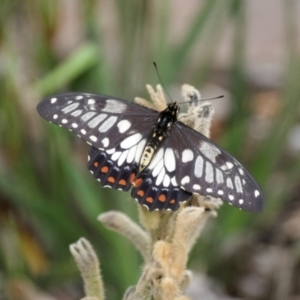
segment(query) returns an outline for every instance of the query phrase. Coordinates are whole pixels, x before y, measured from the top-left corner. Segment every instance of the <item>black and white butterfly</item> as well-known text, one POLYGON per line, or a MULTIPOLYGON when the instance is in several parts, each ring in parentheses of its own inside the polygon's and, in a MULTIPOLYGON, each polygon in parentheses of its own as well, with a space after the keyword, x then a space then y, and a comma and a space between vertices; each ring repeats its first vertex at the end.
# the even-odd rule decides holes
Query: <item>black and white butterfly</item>
POLYGON ((131 193, 132 197, 150 210, 170 209, 175 210, 179 208, 179 203, 188 200, 193 193, 221 199, 243 210, 255 212, 261 211, 263 206, 263 196, 260 187, 246 169, 231 155, 203 135, 177 120, 179 108, 176 102, 168 104, 167 108, 160 112, 124 100, 109 96, 83 93, 65 93, 46 98, 37 107, 39 114, 46 120, 64 127, 75 133, 90 145, 87 167, 103 187, 110 187, 114 189, 126 191, 132 188, 131 193))

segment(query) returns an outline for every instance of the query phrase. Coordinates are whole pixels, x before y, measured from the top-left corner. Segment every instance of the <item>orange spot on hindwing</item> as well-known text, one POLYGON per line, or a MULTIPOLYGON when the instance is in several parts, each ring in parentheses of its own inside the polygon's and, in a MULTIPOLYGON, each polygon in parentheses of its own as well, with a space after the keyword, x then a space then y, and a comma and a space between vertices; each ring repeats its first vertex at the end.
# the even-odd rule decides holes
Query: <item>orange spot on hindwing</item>
POLYGON ((159 201, 164 202, 166 201, 166 196, 163 194, 161 194, 158 198, 159 201))
POLYGON ((170 204, 175 204, 176 200, 175 199, 171 199, 173 200, 170 200, 170 204))
POLYGON ((144 191, 143 190, 139 190, 137 193, 137 195, 139 195, 141 197, 145 196, 144 195, 144 191))
POLYGON ((115 178, 111 176, 109 177, 108 177, 107 181, 111 183, 115 183, 115 178))
POLYGON ((126 181, 124 179, 120 179, 122 180, 119 180, 118 184, 124 186, 126 185, 126 181))
POLYGON ((154 199, 151 197, 147 197, 146 200, 146 202, 151 203, 153 203, 154 199))
POLYGON ((93 164, 95 168, 98 168, 99 164, 98 162, 94 162, 93 164))
POLYGON ((102 174, 103 173, 107 173, 109 169, 107 166, 103 166, 101 169, 102 174))

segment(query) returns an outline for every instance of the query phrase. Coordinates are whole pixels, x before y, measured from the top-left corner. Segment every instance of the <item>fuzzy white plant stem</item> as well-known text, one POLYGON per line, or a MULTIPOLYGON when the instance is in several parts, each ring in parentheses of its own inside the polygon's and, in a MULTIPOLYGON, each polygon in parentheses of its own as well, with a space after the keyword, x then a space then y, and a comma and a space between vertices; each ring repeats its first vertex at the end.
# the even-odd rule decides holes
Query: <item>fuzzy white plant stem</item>
POLYGON ((137 224, 133 221, 126 215, 120 212, 116 211, 109 211, 98 216, 98 220, 103 223, 104 226, 111 230, 115 231, 129 239, 134 245, 141 254, 145 260, 149 257, 149 249, 150 241, 149 237, 145 231, 137 224))
POLYGON ((70 251, 74 258, 83 279, 84 283, 84 288, 86 296, 84 299, 87 300, 93 300, 95 299, 100 300, 104 300, 104 288, 100 270, 99 266, 99 262, 97 257, 89 241, 84 238, 80 238, 76 243, 70 245, 70 251))
MULTIPOLYGON (((183 293, 188 284, 191 279, 191 273, 186 271, 186 265, 191 244, 194 243, 195 238, 200 234, 200 229, 203 227, 198 224, 203 224, 207 219, 209 212, 205 212, 204 207, 187 207, 180 210, 176 217, 173 227, 173 232, 172 237, 167 241, 163 239, 153 243, 153 249, 150 260, 145 266, 141 277, 136 287, 135 298, 133 296, 131 299, 154 299, 189 299, 183 293)), ((169 225, 165 223, 163 227, 169 225)), ((147 215, 152 218, 150 213, 147 215)), ((148 217, 144 216, 144 219, 148 217)))

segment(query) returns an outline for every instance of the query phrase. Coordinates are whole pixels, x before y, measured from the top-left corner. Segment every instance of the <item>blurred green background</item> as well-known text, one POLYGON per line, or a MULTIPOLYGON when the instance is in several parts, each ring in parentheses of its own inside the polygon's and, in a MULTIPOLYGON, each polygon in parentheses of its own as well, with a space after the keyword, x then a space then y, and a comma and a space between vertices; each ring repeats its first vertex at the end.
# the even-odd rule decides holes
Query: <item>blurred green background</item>
POLYGON ((173 99, 179 99, 181 84, 188 83, 198 88, 206 98, 224 94, 226 99, 213 102, 217 111, 212 130, 212 138, 231 153, 248 168, 261 185, 265 194, 265 208, 261 214, 246 213, 224 204, 217 218, 211 220, 193 250, 188 267, 211 278, 229 295, 246 299, 300 299, 300 242, 300 210, 299 193, 300 165, 299 152, 300 145, 299 104, 300 96, 299 7, 297 1, 274 2, 266 1, 215 0, 197 1, 126 1, 32 0, 26 1, 2 0, 0 10, 0 280, 0 299, 42 299, 41 294, 52 299, 77 299, 83 296, 80 276, 69 251, 69 245, 84 236, 92 242, 99 257, 106 287, 107 299, 120 299, 128 286, 136 283, 139 277, 142 260, 132 245, 124 238, 105 229, 96 219, 98 214, 113 209, 123 211, 137 221, 137 206, 128 194, 101 188, 85 168, 88 145, 65 130, 47 123, 38 116, 35 106, 43 97, 65 91, 81 91, 107 94, 131 100, 136 96, 147 97, 145 83, 156 85, 159 81, 151 62, 156 61, 165 84, 173 99), (271 38, 279 34, 279 45, 271 38), (279 16, 272 14, 274 6, 279 16), (266 14, 270 19, 266 25, 266 14))

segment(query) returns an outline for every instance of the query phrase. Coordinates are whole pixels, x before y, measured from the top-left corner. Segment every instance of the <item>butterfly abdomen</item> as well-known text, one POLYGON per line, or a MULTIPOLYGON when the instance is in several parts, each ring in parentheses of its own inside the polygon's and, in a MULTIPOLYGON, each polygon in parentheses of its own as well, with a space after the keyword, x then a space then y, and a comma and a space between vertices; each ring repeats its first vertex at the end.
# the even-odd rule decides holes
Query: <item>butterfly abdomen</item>
POLYGON ((165 138, 167 134, 170 130, 172 126, 177 119, 178 107, 176 103, 171 103, 167 108, 158 115, 157 123, 155 128, 152 133, 142 153, 139 165, 139 173, 143 171, 150 163, 157 149, 165 138))

